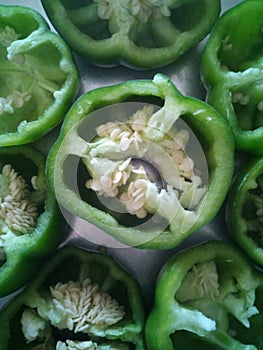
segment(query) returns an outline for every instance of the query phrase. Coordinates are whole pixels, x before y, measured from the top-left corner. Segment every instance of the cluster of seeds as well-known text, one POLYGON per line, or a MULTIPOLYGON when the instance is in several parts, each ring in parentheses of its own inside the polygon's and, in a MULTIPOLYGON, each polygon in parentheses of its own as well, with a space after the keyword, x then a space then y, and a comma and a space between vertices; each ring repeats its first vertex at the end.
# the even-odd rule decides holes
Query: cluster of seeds
POLYGON ((91 341, 78 342, 76 341, 68 340, 65 342, 59 341, 56 346, 56 350, 94 350, 98 349, 97 343, 95 343, 91 341))
POLYGON ((165 0, 125 0, 119 3, 113 0, 93 0, 97 6, 97 13, 99 18, 110 20, 117 12, 120 16, 121 13, 123 18, 120 19, 125 23, 125 19, 129 17, 133 17, 143 23, 146 23, 152 15, 156 18, 164 17, 168 17, 172 14, 169 8, 169 1, 165 0))
POLYGON ((102 137, 109 136, 112 140, 117 141, 120 143, 120 147, 122 151, 126 151, 131 145, 132 143, 138 149, 139 149, 139 145, 142 141, 141 137, 137 131, 133 131, 128 125, 121 123, 116 125, 116 123, 110 122, 109 123, 99 126, 97 132, 99 137, 102 137))
POLYGON ((183 129, 174 134, 173 137, 167 137, 160 143, 171 157, 179 170, 179 174, 183 177, 187 179, 191 179, 194 175, 194 164, 193 160, 186 155, 185 148, 189 140, 189 134, 187 130, 183 129))
POLYGON ((95 191, 100 195, 104 195, 108 197, 116 197, 119 193, 119 189, 121 186, 126 185, 127 181, 131 174, 133 170, 130 164, 130 157, 128 159, 122 162, 118 163, 114 169, 106 173, 99 178, 91 179, 86 182, 86 187, 91 189, 95 191))
POLYGON ((82 282, 76 282, 70 281, 66 283, 57 283, 54 287, 50 287, 51 294, 54 307, 55 313, 61 320, 59 323, 60 328, 65 328, 75 332, 85 332, 92 326, 100 326, 100 327, 113 325, 122 319, 125 315, 124 308, 118 304, 119 303, 107 293, 102 292, 97 284, 92 284, 90 279, 87 279, 82 282))
MULTIPOLYGON (((249 104, 250 100, 250 95, 247 93, 241 91, 237 91, 237 92, 232 93, 232 97, 231 98, 233 103, 237 103, 243 106, 245 106, 249 104)), ((257 103, 257 107, 256 105, 258 111, 261 112, 263 111, 263 100, 261 100, 257 103)))
POLYGON ((31 99, 31 95, 30 94, 22 93, 18 91, 14 91, 13 93, 9 95, 5 98, 4 97, 0 97, 0 115, 4 114, 5 113, 12 114, 14 113, 14 109, 18 108, 22 108, 25 102, 29 101, 31 99))
POLYGON ((56 346, 56 350, 94 350, 98 349, 97 343, 95 343, 91 341, 78 342, 76 341, 68 340, 65 342, 59 341, 56 346))
POLYGON ((191 269, 186 275, 178 292, 177 296, 178 300, 191 300, 198 299, 203 297, 207 297, 213 300, 219 295, 219 278, 215 261, 208 261, 210 262, 205 262, 194 264, 191 269))
MULTIPOLYGON (((45 320, 39 316, 35 310, 28 308, 26 308, 23 312, 21 319, 22 332, 25 338, 27 343, 34 341, 39 337, 46 337, 46 334, 47 324, 45 320)), ((35 350, 37 349, 36 347, 35 350)))
POLYGON ((113 141, 118 142, 122 151, 125 151, 131 147, 134 147, 137 152, 141 143, 144 137, 144 130, 148 120, 152 115, 154 110, 152 106, 148 105, 150 106, 145 106, 142 110, 138 110, 133 114, 128 122, 110 122, 100 125, 96 130, 97 134, 100 138, 109 137, 113 141))
MULTIPOLYGON (((102 292, 97 284, 93 284, 89 278, 81 282, 77 282, 69 281, 65 283, 58 282, 55 286, 50 286, 50 290, 51 300, 45 300, 49 303, 47 315, 38 314, 38 308, 26 308, 23 313, 21 319, 22 332, 27 342, 31 343, 36 340, 43 342, 33 347, 32 350, 36 350, 54 348, 55 342, 51 325, 55 326, 59 329, 67 329, 75 333, 82 332, 89 332, 90 328, 96 327, 102 330, 107 327, 115 324, 124 318, 125 314, 124 307, 119 305, 117 301, 111 297, 108 293, 102 292)), ((83 341, 67 340, 65 341, 58 341, 56 345, 56 350, 100 350, 115 349, 115 345, 100 345, 93 341, 89 340, 83 341)), ((129 348, 124 344, 121 349, 126 350, 129 348)), ((116 350, 120 349, 116 344, 116 350)))
POLYGON ((206 263, 201 263, 193 265, 192 272, 194 276, 193 281, 193 287, 195 284, 198 288, 199 293, 199 297, 207 296, 213 299, 217 296, 219 295, 219 290, 218 275, 215 262, 211 261, 206 263))
POLYGON ((145 171, 143 167, 141 167, 137 170, 146 178, 140 178, 130 182, 127 191, 122 193, 120 197, 120 201, 125 205, 126 209, 130 214, 135 215, 139 218, 143 218, 147 215, 147 211, 145 207, 146 199, 146 194, 149 180, 147 180, 147 177, 145 171))
MULTIPOLYGON (((0 200, 0 218, 3 224, 7 226, 10 229, 20 234, 23 234, 32 231, 36 227, 37 219, 39 215, 38 209, 37 205, 32 199, 31 193, 26 182, 24 178, 15 171, 9 163, 3 167, 2 172, 0 175, 1 195, 0 200)), ((34 176, 33 179, 34 186, 36 186, 36 182, 34 176)))
POLYGON ((200 202, 206 191, 206 187, 202 185, 202 180, 195 172, 194 163, 192 159, 187 155, 185 150, 189 140, 189 132, 185 129, 176 131, 172 134, 166 135, 159 141, 157 155, 154 151, 155 145, 146 137, 146 130, 147 124, 154 113, 154 109, 152 105, 147 105, 142 109, 137 111, 125 122, 116 121, 100 125, 96 130, 98 137, 95 142, 98 142, 99 146, 103 144, 115 145, 119 151, 117 156, 125 160, 108 159, 104 152, 107 147, 100 151, 96 155, 96 147, 92 146, 88 163, 88 168, 92 178, 86 182, 86 187, 97 192, 99 196, 103 195, 107 197, 116 197, 125 208, 128 213, 136 216, 141 219, 146 217, 152 205, 147 202, 147 195, 149 188, 156 192, 160 190, 148 173, 143 164, 138 166, 132 162, 132 158, 136 157, 143 158, 147 152, 151 153, 150 160, 153 166, 157 166, 162 156, 169 158, 169 167, 174 166, 174 170, 173 175, 171 175, 173 183, 169 183, 169 178, 166 185, 173 189, 175 194, 185 208, 191 209, 200 202), (134 155, 125 159, 127 154, 134 155))
POLYGON ((9 47, 11 43, 17 40, 18 40, 21 35, 16 32, 14 28, 7 26, 5 26, 3 30, 0 33, 0 44, 4 46, 5 47, 9 47))
POLYGON ((232 102, 234 103, 238 103, 245 106, 246 105, 249 103, 250 98, 248 94, 244 94, 243 92, 237 92, 232 95, 232 102))
POLYGON ((243 204, 242 214, 246 222, 247 227, 248 235, 253 240, 261 247, 263 246, 263 176, 262 174, 257 177, 258 188, 254 189, 254 188, 248 191, 247 198, 243 204))
POLYGON ((91 341, 84 341, 82 342, 78 341, 66 340, 66 342, 59 341, 56 346, 56 350, 128 350, 128 345, 126 346, 127 345, 116 346, 112 344, 110 345, 99 345, 95 342, 91 341))

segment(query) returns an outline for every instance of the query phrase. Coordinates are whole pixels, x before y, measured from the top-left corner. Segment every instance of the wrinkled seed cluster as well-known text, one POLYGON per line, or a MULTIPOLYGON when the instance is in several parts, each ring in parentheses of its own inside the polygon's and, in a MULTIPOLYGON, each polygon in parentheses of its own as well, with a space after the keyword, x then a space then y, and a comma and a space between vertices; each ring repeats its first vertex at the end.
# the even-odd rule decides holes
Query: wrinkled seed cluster
POLYGON ((5 98, 4 97, 0 97, 0 115, 5 114, 3 113, 13 114, 15 109, 18 108, 22 108, 25 102, 29 101, 31 99, 31 95, 29 94, 24 94, 18 91, 14 91, 14 92, 5 98))
POLYGON ((86 187, 98 192, 99 195, 104 195, 108 197, 116 197, 119 193, 119 187, 126 185, 127 181, 129 178, 133 169, 130 163, 130 157, 124 161, 113 171, 105 174, 101 177, 96 179, 91 179, 86 182, 86 187))
POLYGON ((194 276, 193 283, 193 287, 197 287, 199 292, 199 297, 208 296, 212 299, 217 296, 219 295, 219 290, 218 275, 215 262, 211 261, 206 263, 201 263, 193 265, 192 270, 193 273, 195 277, 194 276))
POLYGON ((57 283, 54 287, 50 287, 51 294, 55 308, 55 309, 65 317, 67 326, 68 329, 75 332, 82 332, 94 325, 102 326, 105 325, 113 325, 122 319, 125 315, 124 308, 108 294, 100 291, 99 286, 95 284, 92 284, 90 279, 87 279, 82 282, 76 282, 70 281, 66 283, 57 283))
MULTIPOLYGON (((135 179, 137 180, 131 182, 128 187, 127 191, 122 193, 120 197, 120 201, 124 204, 125 204, 126 209, 130 214, 135 215, 139 218, 143 218, 147 215, 147 211, 144 207, 146 200, 146 194, 149 180, 143 179, 135 179)), ((146 177, 146 174, 144 170, 145 175, 146 177)))
MULTIPOLYGON (((147 214, 145 206, 147 189, 150 182, 142 165, 139 169, 130 164, 131 158, 125 160, 112 171, 107 172, 100 177, 95 177, 86 181, 86 187, 95 191, 100 195, 104 195, 108 197, 117 197, 119 194, 119 199, 125 206, 127 212, 140 218, 144 218, 147 214)), ((138 151, 139 145, 145 137, 144 131, 148 121, 154 111, 152 106, 146 106, 141 110, 139 110, 131 116, 128 122, 110 122, 101 125, 96 129, 97 133, 100 138, 108 138, 115 142, 119 143, 122 151, 125 151, 133 146, 138 151)), ((172 159, 180 175, 180 190, 183 190, 191 184, 194 188, 200 186, 202 181, 194 172, 194 163, 192 159, 188 157, 184 151, 189 139, 189 132, 184 129, 176 132, 173 136, 166 136, 159 144, 172 159), (186 180, 190 180, 185 187, 181 185, 186 180), (200 181, 196 181, 197 176, 200 181)), ((199 190, 198 196, 202 194, 199 190)))
POLYGON ((5 26, 3 30, 0 33, 0 44, 6 47, 10 46, 10 44, 14 41, 18 40, 21 35, 16 32, 14 28, 7 26, 5 26))
POLYGON ((93 0, 97 5, 97 13, 99 18, 109 20, 117 14, 120 16, 124 24, 127 21, 129 17, 133 17, 142 22, 146 23, 153 14, 157 17, 168 17, 172 14, 169 8, 169 1, 165 0, 128 0, 118 3, 114 0, 93 0))
MULTIPOLYGON (((9 228, 19 232, 20 233, 25 233, 34 229, 36 226, 37 219, 39 215, 37 205, 31 200, 30 195, 31 194, 25 181, 22 176, 15 171, 10 164, 3 166, 2 175, 8 179, 8 184, 7 195, 1 196, 0 201, 0 217, 3 221, 9 228)), ((36 187, 36 182, 34 177, 35 185, 36 187)))
POLYGON ((97 343, 90 341, 86 341, 80 342, 78 341, 66 340, 66 342, 58 341, 58 343, 56 345, 56 350, 95 350, 99 349, 99 346, 97 344, 97 343))

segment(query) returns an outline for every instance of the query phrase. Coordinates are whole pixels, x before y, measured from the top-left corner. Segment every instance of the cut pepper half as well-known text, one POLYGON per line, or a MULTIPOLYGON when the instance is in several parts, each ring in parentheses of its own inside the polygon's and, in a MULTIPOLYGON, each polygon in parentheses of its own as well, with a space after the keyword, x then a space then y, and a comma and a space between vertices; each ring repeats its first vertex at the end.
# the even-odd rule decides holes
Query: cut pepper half
POLYGON ((12 292, 21 287, 30 280, 44 258, 56 248, 62 238, 65 226, 64 221, 53 194, 47 187, 45 176, 45 158, 37 151, 27 146, 1 148, 0 151, 0 297, 4 296, 12 292))
POLYGON ((78 73, 69 48, 58 35, 50 31, 48 25, 39 13, 26 7, 14 6, 0 6, 0 75, 1 79, 0 94, 0 146, 10 146, 24 144, 34 141, 52 129, 63 119, 75 96, 78 85, 78 73))
POLYGON ((29 284, 25 291, 9 303, 0 314, 0 323, 1 327, 0 344, 2 350, 9 350, 17 348, 37 349, 76 350, 86 349, 97 350, 129 350, 133 349, 144 350, 144 313, 140 289, 136 280, 125 270, 107 255, 95 252, 86 251, 76 247, 68 246, 56 252, 39 273, 38 277, 29 284))
POLYGON ((207 97, 207 101, 221 113, 228 121, 235 138, 236 147, 241 150, 258 155, 263 155, 263 108, 262 72, 263 52, 262 47, 263 39, 262 28, 263 4, 261 1, 254 0, 241 3, 228 11, 219 19, 210 36, 204 50, 201 65, 201 69, 202 77, 208 91, 207 97))
POLYGON ((263 317, 263 284, 262 274, 254 268, 250 260, 239 250, 234 246, 222 241, 210 241, 191 248, 172 257, 162 269, 158 278, 155 293, 155 302, 146 322, 146 342, 148 350, 163 349, 170 350, 179 348, 184 350, 193 347, 194 349, 225 350, 243 349, 248 350, 262 349, 262 335, 261 328, 263 317))
POLYGON ((220 12, 220 0, 201 0, 197 2, 193 0, 167 1, 145 0, 89 0, 72 2, 67 0, 42 0, 43 6, 49 18, 60 34, 75 52, 97 64, 104 65, 122 64, 138 68, 150 68, 164 66, 174 61, 204 38, 210 31, 220 12))
POLYGON ((262 158, 254 158, 249 164, 240 171, 231 188, 227 206, 227 222, 230 235, 239 246, 258 264, 263 265, 263 162, 262 158))
POLYGON ((66 118, 59 138, 49 154, 47 166, 47 172, 50 184, 60 204, 72 213, 94 224, 124 243, 133 246, 162 248, 173 247, 212 219, 220 208, 230 184, 233 170, 233 139, 226 122, 208 105, 200 101, 181 95, 167 77, 157 74, 152 81, 147 80, 131 81, 114 86, 93 90, 84 95, 73 105, 66 118), (176 121, 180 118, 190 127, 198 139, 205 156, 204 160, 208 168, 208 185, 195 169, 197 159, 188 156, 184 148, 188 142, 188 132, 183 128, 177 128, 176 121), (122 119, 116 121, 117 116, 106 113, 104 107, 112 107, 120 103, 123 108, 121 111, 122 119), (131 102, 140 108, 129 114, 123 106, 130 106, 131 102), (116 211, 113 207, 116 202, 124 207, 124 211, 116 211), (157 168, 160 178, 154 174, 151 179, 152 167, 157 168), (153 110, 152 101, 158 102, 160 106, 158 110, 153 110), (101 112, 98 118, 91 118, 94 111, 101 112))

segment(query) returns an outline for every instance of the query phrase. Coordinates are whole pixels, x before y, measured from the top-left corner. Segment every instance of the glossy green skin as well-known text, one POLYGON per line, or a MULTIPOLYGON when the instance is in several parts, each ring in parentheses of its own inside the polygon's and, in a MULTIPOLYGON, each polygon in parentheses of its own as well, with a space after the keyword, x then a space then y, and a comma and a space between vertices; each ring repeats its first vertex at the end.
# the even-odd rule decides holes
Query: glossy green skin
POLYGON ((45 195, 44 208, 38 219, 37 226, 32 232, 18 236, 7 242, 5 248, 6 260, 4 264, 0 266, 0 297, 5 296, 15 291, 29 281, 38 270, 40 265, 46 256, 55 250, 62 239, 65 227, 65 223, 54 196, 52 192, 47 187, 45 175, 45 159, 41 153, 28 146, 22 146, 18 147, 0 148, 0 163, 1 167, 6 164, 12 164, 15 169, 20 172, 21 175, 29 180, 34 175, 38 175, 38 180, 45 195))
MULTIPOLYGON (((262 266, 263 264, 263 249, 248 233, 248 223, 243 213, 245 204, 249 199, 249 192, 259 188, 258 187, 257 179, 263 172, 263 158, 255 158, 239 172, 231 188, 227 205, 227 215, 226 219, 230 236, 256 263, 262 266)), ((254 206, 251 202, 249 205, 249 209, 253 210, 254 206)))
POLYGON ((1 115, 0 130, 0 146, 11 146, 29 143, 36 140, 59 124, 64 117, 74 98, 78 87, 78 72, 70 50, 62 39, 56 34, 50 31, 47 23, 39 13, 29 8, 18 6, 6 6, 2 5, 0 8, 0 32, 7 27, 14 29, 18 36, 18 40, 13 41, 7 48, 0 43, 0 71, 1 79, 0 96, 5 98, 16 90, 23 93, 28 91, 31 96, 30 100, 24 104, 21 108, 16 108, 12 114, 6 112, 1 115), (10 53, 20 61, 21 57, 23 62, 17 63, 8 59, 6 53, 10 53))
MULTIPOLYGON (((234 150, 233 139, 226 121, 214 110, 208 105, 198 100, 183 96, 165 76, 157 74, 154 81, 147 80, 129 81, 115 86, 100 88, 89 92, 78 99, 67 115, 59 137, 48 156, 47 167, 47 173, 50 185, 56 195, 58 202, 73 214, 97 226, 125 244, 142 248, 157 248, 162 249, 174 247, 187 237, 212 220, 221 206, 231 182, 234 163, 234 150), (183 231, 179 228, 172 233, 168 228, 160 232, 154 228, 147 231, 119 223, 111 214, 97 208, 82 198, 68 182, 65 177, 64 168, 69 155, 75 155, 78 160, 85 151, 87 144, 79 135, 78 130, 81 130, 81 123, 88 120, 90 113, 98 108, 127 101, 147 101, 151 103, 152 99, 157 97, 164 101, 167 97, 174 105, 183 106, 185 112, 181 117, 192 129, 195 133, 203 148, 208 165, 209 177, 209 189, 196 210, 197 220, 189 229, 183 231), (194 115, 197 110, 201 112, 194 115)), ((77 179, 77 171, 72 166, 71 178, 77 179)))
POLYGON ((197 2, 195 0, 185 1, 174 1, 171 20, 166 18, 161 20, 150 17, 146 23, 141 23, 135 22, 130 29, 128 34, 126 33, 127 29, 120 28, 118 21, 118 15, 113 19, 113 23, 100 19, 97 14, 96 4, 90 1, 75 1, 73 6, 71 1, 51 0, 42 0, 43 6, 49 18, 56 29, 64 39, 75 52, 96 64, 106 66, 120 64, 126 65, 133 68, 146 69, 157 67, 164 66, 176 60, 205 37, 209 32, 220 13, 220 0, 201 0, 197 2), (114 27, 110 31, 109 27, 114 27))
POLYGON ((110 257, 101 253, 84 250, 80 248, 72 246, 67 246, 59 250, 43 265, 36 278, 32 280, 25 290, 8 304, 4 308, 0 313, 0 325, 1 329, 0 338, 0 344, 1 350, 23 349, 31 349, 35 344, 26 344, 25 340, 19 326, 19 319, 22 308, 39 293, 44 292, 48 289, 50 285, 54 285, 58 282, 77 281, 82 281, 87 278, 91 278, 92 283, 98 284, 107 293, 114 296, 119 303, 125 307, 126 315, 124 319, 116 324, 108 328, 104 331, 105 335, 101 339, 102 341, 113 340, 117 340, 121 342, 127 342, 133 345, 132 349, 141 350, 145 349, 144 342, 144 310, 141 292, 137 282, 128 272, 110 257))
POLYGON ((258 111, 257 106, 263 97, 262 84, 261 84, 263 76, 262 69, 263 61, 262 38, 262 27, 263 5, 262 1, 253 0, 243 2, 226 12, 218 21, 211 33, 203 53, 201 64, 201 70, 202 78, 208 91, 207 97, 207 101, 220 112, 223 117, 228 121, 235 138, 236 148, 257 155, 263 155, 263 113, 258 111), (243 92, 249 96, 249 100, 246 105, 232 104, 232 93, 243 92), (222 49, 225 42, 225 49, 222 49))
MULTIPOLYGON (((253 344, 255 349, 261 350, 263 347, 261 327, 263 319, 263 282, 262 275, 254 267, 244 254, 234 246, 222 241, 208 241, 180 253, 169 259, 160 272, 156 285, 154 305, 146 321, 146 342, 148 350, 158 350, 162 349, 169 350, 177 349, 188 350, 192 347, 199 350, 203 349, 218 350, 252 349, 243 344, 253 344), (222 270, 219 276, 220 294, 224 289, 224 283, 227 285, 231 279, 240 283, 245 290, 250 288, 255 282, 257 292, 255 304, 259 310, 259 314, 251 317, 250 328, 246 328, 233 317, 228 320, 220 317, 217 313, 218 308, 216 300, 206 299, 207 304, 203 304, 203 308, 209 313, 219 318, 220 322, 216 322, 216 330, 210 331, 204 330, 198 321, 195 324, 200 336, 188 330, 191 319, 184 319, 184 314, 190 313, 194 314, 197 310, 190 307, 184 303, 180 303, 176 298, 176 293, 180 286, 187 272, 197 263, 205 262, 215 260, 217 266, 222 270), (231 329, 236 333, 234 339, 225 331, 224 327, 229 328, 228 321, 231 321, 231 329), (236 339, 240 342, 236 344, 236 339), (211 307, 211 303, 215 305, 211 307)), ((190 326, 194 328, 194 320, 190 326)))

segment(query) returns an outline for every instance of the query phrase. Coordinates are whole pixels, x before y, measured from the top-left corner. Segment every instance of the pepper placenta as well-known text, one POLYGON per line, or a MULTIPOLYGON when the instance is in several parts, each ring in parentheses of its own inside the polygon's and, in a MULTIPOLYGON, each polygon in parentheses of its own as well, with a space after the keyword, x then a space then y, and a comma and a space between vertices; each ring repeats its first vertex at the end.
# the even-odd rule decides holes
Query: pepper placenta
POLYGON ((263 264, 263 158, 254 158, 239 172, 232 186, 230 191, 227 206, 227 221, 229 233, 232 238, 254 261, 262 266, 263 264))
POLYGON ((64 221, 53 194, 47 187, 45 176, 45 159, 39 152, 28 146, 20 146, 18 147, 4 147, 0 149, 0 196, 1 200, 0 205, 0 296, 2 297, 16 290, 30 280, 39 267, 44 258, 56 248, 62 238, 63 232, 65 227, 64 221))
POLYGON ((203 80, 208 90, 207 101, 221 113, 228 121, 234 135, 236 146, 238 149, 258 155, 263 155, 263 101, 262 80, 263 76, 262 69, 263 52, 262 47, 263 40, 262 33, 262 27, 263 5, 262 1, 253 0, 243 2, 228 11, 219 19, 210 36, 204 51, 201 65, 201 69, 203 80))
POLYGON ((0 74, 1 78, 0 95, 0 146, 14 146, 32 142, 52 129, 63 119, 75 96, 78 86, 78 73, 70 50, 61 37, 51 31, 43 17, 37 11, 21 6, 8 6, 0 5, 0 74))
POLYGON ((210 241, 188 249, 172 257, 162 269, 158 278, 155 293, 155 302, 146 323, 146 343, 149 350, 159 350, 186 349, 190 348, 216 350, 223 349, 227 350, 242 349, 251 350, 262 349, 262 334, 261 329, 263 318, 263 274, 256 270, 247 256, 234 246, 222 241, 210 241))
POLYGON ((62 350, 71 349, 126 350, 133 349, 144 350, 144 312, 141 293, 138 283, 129 273, 110 257, 105 254, 84 250, 78 247, 68 246, 57 251, 41 269, 36 279, 32 281, 23 292, 12 300, 0 313, 0 344, 1 350, 11 350, 16 348, 37 349, 41 348, 62 350))
POLYGON ((118 0, 95 0, 75 1, 73 5, 72 1, 52 0, 42 0, 43 6, 49 18, 56 29, 73 50, 80 55, 99 65, 107 65, 122 64, 138 68, 150 68, 164 66, 176 60, 205 37, 209 32, 220 13, 220 0, 201 0, 197 2, 193 0, 170 1, 118 0))
POLYGON ((220 115, 204 102, 182 95, 167 77, 158 73, 153 80, 134 80, 113 86, 96 89, 85 94, 76 101, 67 115, 59 137, 48 156, 47 171, 49 182, 60 204, 73 214, 94 224, 120 241, 128 245, 151 248, 166 248, 175 246, 214 217, 222 204, 230 184, 233 170, 233 139, 226 122, 220 115), (205 182, 205 170, 201 175, 196 168, 199 161, 187 153, 187 147, 192 137, 185 128, 177 125, 178 119, 187 124, 195 134, 202 147, 204 154, 202 161, 208 167, 208 182, 205 182), (155 111, 151 101, 164 106, 155 111), (155 176, 149 168, 154 168, 160 176, 155 176), (133 112, 128 111, 132 104, 133 112), (95 117, 93 112, 101 113, 95 117))

